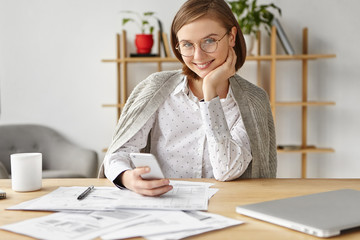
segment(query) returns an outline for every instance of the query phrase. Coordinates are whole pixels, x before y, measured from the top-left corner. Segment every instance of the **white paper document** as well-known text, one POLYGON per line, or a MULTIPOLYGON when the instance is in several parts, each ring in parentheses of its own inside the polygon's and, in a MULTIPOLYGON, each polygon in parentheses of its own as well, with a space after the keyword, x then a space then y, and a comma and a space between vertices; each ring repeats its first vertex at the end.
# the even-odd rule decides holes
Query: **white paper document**
POLYGON ((100 237, 105 240, 121 239, 140 236, 150 240, 173 240, 180 239, 210 231, 221 229, 241 224, 244 222, 237 220, 210 213, 199 211, 173 211, 169 212, 161 211, 156 212, 150 210, 151 214, 147 218, 139 219, 133 221, 140 223, 125 229, 119 228, 100 237))
POLYGON ((8 225, 1 226, 0 229, 6 230, 40 239, 57 240, 89 240, 100 236, 103 240, 118 239, 122 239, 141 236, 151 240, 179 239, 198 234, 243 223, 237 220, 228 218, 213 214, 197 211, 183 212, 185 211, 131 210, 122 210, 124 211, 104 212, 73 213, 69 212, 51 214, 43 217, 35 218, 8 225))
POLYGON ((150 215, 144 218, 133 221, 134 224, 125 228, 119 228, 101 236, 101 238, 106 240, 115 239, 121 239, 142 236, 158 234, 169 234, 176 233, 184 231, 197 230, 205 229, 207 226, 199 220, 187 214, 182 211, 159 211, 147 210, 150 215))
POLYGON ((61 187, 50 193, 39 198, 28 201, 8 208, 8 210, 36 210, 59 211, 109 211, 119 209, 146 209, 169 210, 208 210, 209 187, 213 184, 205 183, 190 182, 182 181, 171 181, 171 185, 173 185, 173 189, 165 194, 158 197, 149 197, 143 196, 128 190, 121 190, 115 187, 96 187, 82 200, 76 199, 87 187, 61 187))
POLYGON ((245 222, 238 220, 211 213, 199 211, 191 211, 189 212, 185 212, 189 215, 197 219, 203 223, 206 227, 201 229, 193 230, 185 230, 180 232, 176 232, 150 235, 143 235, 141 236, 149 240, 175 240, 185 238, 191 236, 196 235, 210 231, 221 229, 237 225, 243 224, 245 222))
POLYGON ((145 214, 138 212, 131 212, 124 210, 126 211, 102 212, 78 213, 56 213, 41 217, 27 220, 12 224, 1 226, 0 229, 6 230, 40 239, 57 240, 82 240, 93 239, 101 235, 112 231, 110 228, 116 226, 116 229, 122 226, 122 227, 126 228, 126 226, 134 220, 139 219, 145 216, 145 214))

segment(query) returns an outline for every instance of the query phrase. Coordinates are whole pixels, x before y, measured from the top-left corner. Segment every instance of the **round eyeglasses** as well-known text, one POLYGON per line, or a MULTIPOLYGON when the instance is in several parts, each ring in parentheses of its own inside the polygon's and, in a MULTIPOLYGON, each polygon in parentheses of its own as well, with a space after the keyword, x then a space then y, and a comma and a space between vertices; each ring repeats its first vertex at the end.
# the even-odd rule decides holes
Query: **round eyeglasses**
POLYGON ((194 55, 195 49, 195 44, 199 46, 201 50, 207 53, 212 53, 216 51, 218 46, 218 42, 219 42, 228 34, 228 30, 219 40, 215 40, 214 38, 210 37, 202 39, 199 44, 197 43, 193 43, 186 41, 182 41, 177 44, 175 48, 177 49, 182 56, 189 57, 194 55))

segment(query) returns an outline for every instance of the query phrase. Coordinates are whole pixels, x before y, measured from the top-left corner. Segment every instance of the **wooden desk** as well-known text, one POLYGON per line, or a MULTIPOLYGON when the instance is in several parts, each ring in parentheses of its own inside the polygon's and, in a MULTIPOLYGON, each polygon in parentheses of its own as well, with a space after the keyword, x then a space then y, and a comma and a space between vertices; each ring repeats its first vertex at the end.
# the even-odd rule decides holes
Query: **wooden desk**
MULTIPOLYGON (((189 238, 187 239, 201 239, 205 240, 218 239, 224 240, 225 239, 274 239, 278 240, 285 239, 321 239, 315 237, 275 225, 240 215, 235 212, 235 207, 239 205, 302 195, 325 191, 335 190, 343 188, 350 188, 360 190, 360 179, 270 179, 266 180, 262 179, 242 180, 230 182, 218 182, 214 180, 206 179, 191 179, 191 181, 204 181, 216 183, 214 187, 221 189, 209 200, 209 212, 220 214, 229 217, 245 221, 245 224, 240 225, 217 231, 210 232, 189 238)), ((7 224, 31 218, 43 216, 50 212, 21 211, 9 211, 4 208, 41 196, 54 190, 60 186, 111 186, 111 183, 105 179, 43 179, 43 188, 39 191, 24 193, 18 193, 11 190, 11 180, 0 180, 0 187, 7 192, 7 199, 0 200, 0 225, 7 224)), ((338 239, 360 239, 360 229, 349 231, 337 237, 330 238, 331 240, 338 239)), ((28 237, 0 230, 0 239, 32 239, 28 237)))

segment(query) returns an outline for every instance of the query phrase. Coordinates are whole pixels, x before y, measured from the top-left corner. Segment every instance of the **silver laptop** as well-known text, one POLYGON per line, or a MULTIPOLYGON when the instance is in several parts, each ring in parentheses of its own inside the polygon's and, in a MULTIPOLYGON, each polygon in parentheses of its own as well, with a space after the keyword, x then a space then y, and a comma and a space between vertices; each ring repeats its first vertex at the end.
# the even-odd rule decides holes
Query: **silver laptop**
POLYGON ((337 235, 343 230, 360 227, 360 191, 348 189, 343 189, 334 191, 325 192, 290 198, 276 200, 240 206, 236 206, 236 212, 248 216, 309 234, 319 237, 329 237, 337 235))

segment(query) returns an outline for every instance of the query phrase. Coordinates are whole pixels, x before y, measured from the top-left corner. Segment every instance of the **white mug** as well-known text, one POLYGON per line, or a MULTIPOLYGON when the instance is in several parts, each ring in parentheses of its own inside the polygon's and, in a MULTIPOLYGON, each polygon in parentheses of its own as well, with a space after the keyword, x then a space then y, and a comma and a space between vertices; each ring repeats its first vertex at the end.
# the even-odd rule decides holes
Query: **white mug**
POLYGON ((42 185, 42 153, 19 153, 17 154, 11 154, 11 173, 12 189, 15 191, 24 192, 29 191, 33 191, 41 189, 42 185))

